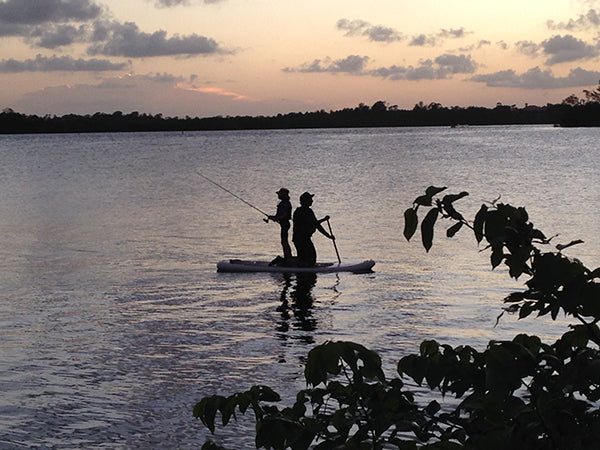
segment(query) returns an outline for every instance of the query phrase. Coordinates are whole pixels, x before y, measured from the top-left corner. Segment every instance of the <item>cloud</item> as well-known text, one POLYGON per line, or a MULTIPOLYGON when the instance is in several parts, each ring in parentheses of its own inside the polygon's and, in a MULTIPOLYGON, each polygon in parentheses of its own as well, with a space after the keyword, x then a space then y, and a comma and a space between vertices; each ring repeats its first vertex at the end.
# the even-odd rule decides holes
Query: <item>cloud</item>
POLYGON ((195 34, 184 36, 175 35, 167 38, 167 33, 162 30, 151 33, 141 32, 135 23, 127 22, 122 24, 114 22, 107 26, 96 28, 97 36, 105 38, 102 42, 94 44, 88 48, 88 54, 95 55, 133 57, 147 57, 177 55, 204 55, 220 53, 225 53, 214 39, 209 38, 195 34))
MULTIPOLYGON (((181 5, 189 5, 193 2, 190 0, 150 0, 157 8, 166 8, 173 7, 181 5)), ((215 4, 221 2, 225 0, 202 0, 197 3, 211 4, 215 4)))
POLYGON ((328 73, 342 73, 361 74, 369 59, 367 56, 351 55, 346 58, 335 60, 328 58, 324 60, 316 59, 311 63, 302 64, 299 68, 283 68, 284 72, 319 73, 327 72, 328 73))
POLYGON ((7 0, 0 3, 0 24, 15 25, 13 24, 28 25, 33 25, 54 22, 67 22, 71 21, 82 22, 91 20, 100 17, 104 10, 92 0, 7 0))
POLYGON ((112 71, 125 69, 128 65, 127 63, 113 63, 107 60, 101 59, 91 59, 87 60, 81 59, 75 59, 69 56, 65 56, 57 57, 58 56, 46 57, 38 54, 35 59, 30 59, 19 61, 12 59, 5 59, 0 61, 0 73, 42 72, 67 71, 75 72, 88 71, 112 71))
POLYGON ((564 77, 555 77, 550 70, 542 70, 538 67, 535 67, 522 74, 517 74, 513 69, 487 74, 475 75, 469 81, 484 83, 489 87, 496 87, 530 89, 554 89, 572 87, 577 87, 595 85, 600 77, 600 72, 585 70, 579 67, 571 70, 568 76, 564 77))
POLYGON ((595 9, 591 9, 585 14, 580 15, 575 19, 571 19, 567 22, 562 22, 556 23, 551 20, 547 21, 547 27, 552 30, 565 30, 569 31, 584 30, 592 28, 600 28, 600 13, 595 9))
POLYGON ((242 93, 234 92, 223 86, 211 84, 192 86, 192 82, 198 82, 197 77, 186 78, 167 73, 136 75, 108 78, 96 84, 80 84, 69 86, 58 86, 48 87, 28 94, 9 105, 16 110, 28 114, 92 114, 96 112, 111 112, 119 110, 125 113, 137 111, 149 114, 162 114, 166 116, 176 116, 207 117, 219 115, 239 115, 276 114, 289 108, 297 110, 309 109, 310 105, 304 102, 285 99, 269 100, 271 99, 258 100, 250 99, 242 93))
POLYGON ((297 68, 288 68, 282 69, 286 72, 315 73, 344 73, 352 75, 369 76, 387 78, 391 80, 402 80, 443 79, 457 73, 473 73, 479 65, 468 55, 461 55, 443 54, 433 60, 429 59, 421 62, 419 66, 401 66, 395 65, 368 70, 366 66, 369 61, 369 57, 365 56, 351 55, 343 59, 335 60, 328 58, 322 60, 316 59, 311 63, 306 63, 297 68))
POLYGON ((556 35, 549 39, 542 42, 541 46, 545 54, 549 56, 546 64, 551 65, 585 59, 589 59, 598 56, 599 52, 598 46, 591 46, 571 35, 560 36, 556 35))
POLYGON ((57 46, 70 44, 74 40, 73 35, 81 31, 82 24, 99 19, 107 12, 92 0, 8 0, 0 3, 0 36, 17 36, 26 38, 29 42, 42 47, 52 48, 57 46), (70 25, 72 23, 78 24, 78 26, 70 25))
POLYGON ((461 55, 446 54, 439 56, 435 59, 435 63, 438 65, 441 70, 447 71, 452 74, 461 73, 473 73, 477 68, 477 64, 471 59, 470 55, 461 55))
POLYGON ((471 59, 470 55, 461 55, 443 54, 433 60, 426 60, 421 62, 419 66, 399 66, 395 65, 387 67, 383 67, 369 71, 368 74, 372 76, 376 76, 393 80, 432 80, 448 78, 450 75, 462 73, 474 73, 478 66, 477 63, 471 59))
POLYGON ((38 47, 53 49, 58 47, 67 46, 77 42, 84 41, 88 33, 87 29, 84 25, 77 27, 67 24, 53 25, 55 24, 42 27, 35 27, 29 34, 29 39, 38 47))
POLYGON ((339 19, 336 26, 340 30, 345 31, 345 36, 363 36, 368 38, 368 40, 376 42, 387 42, 387 43, 404 40, 405 38, 401 33, 389 27, 385 27, 380 25, 374 26, 363 20, 357 20, 339 19))
MULTIPOLYGON (((357 19, 358 20, 339 19, 336 25, 338 30, 344 31, 346 36, 360 36, 367 37, 369 41, 389 43, 408 39, 404 34, 392 28, 379 25, 375 26, 366 21, 357 19)), ((442 29, 437 33, 429 35, 421 34, 413 36, 410 40, 409 45, 414 46, 435 46, 441 41, 447 39, 462 38, 468 34, 463 27, 456 29, 442 29)))
POLYGON ((468 33, 463 27, 456 29, 441 29, 438 33, 432 34, 421 34, 413 36, 409 44, 411 46, 432 46, 439 45, 443 40, 450 39, 456 39, 465 37, 468 33))
POLYGON ((206 86, 198 87, 192 86, 186 88, 181 86, 179 87, 191 91, 212 94, 219 96, 227 97, 231 98, 235 100, 246 100, 249 98, 245 95, 241 94, 219 87, 215 86, 206 86))
POLYGON ((519 41, 515 44, 517 51, 525 55, 532 57, 536 57, 542 46, 531 41, 519 41))
MULTIPOLYGON (((161 30, 150 33, 142 32, 134 22, 121 23, 109 20, 108 12, 92 0, 8 0, 0 3, 0 36, 19 36, 30 46, 52 49, 69 46, 76 43, 85 43, 90 44, 87 51, 91 55, 117 56, 134 58, 143 57, 184 55, 205 55, 226 53, 214 39, 196 34, 167 36, 166 31, 161 30)), ((166 6, 182 2, 179 0, 166 0, 161 3, 166 6)), ((213 4, 215 0, 204 0, 213 4)))

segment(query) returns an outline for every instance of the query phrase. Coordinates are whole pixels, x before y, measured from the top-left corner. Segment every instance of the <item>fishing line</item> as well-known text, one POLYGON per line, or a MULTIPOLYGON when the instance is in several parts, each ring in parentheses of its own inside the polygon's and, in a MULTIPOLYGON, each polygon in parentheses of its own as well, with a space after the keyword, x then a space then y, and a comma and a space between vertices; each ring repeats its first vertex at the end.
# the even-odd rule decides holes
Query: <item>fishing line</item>
POLYGON ((199 176, 203 178, 213 184, 237 199, 259 212, 267 217, 266 221, 268 221, 268 216, 269 218, 268 214, 258 208, 250 203, 229 190, 218 183, 212 180, 199 172, 196 172, 199 176))

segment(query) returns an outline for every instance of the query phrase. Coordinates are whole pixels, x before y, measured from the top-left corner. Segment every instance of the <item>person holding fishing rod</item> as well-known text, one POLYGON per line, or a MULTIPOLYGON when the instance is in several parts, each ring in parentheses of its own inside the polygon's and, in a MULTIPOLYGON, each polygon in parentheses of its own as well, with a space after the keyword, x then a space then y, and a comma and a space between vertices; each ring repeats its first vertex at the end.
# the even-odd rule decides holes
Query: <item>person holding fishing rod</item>
POLYGON ((292 206, 289 197, 289 190, 285 188, 281 188, 276 192, 280 200, 275 215, 269 215, 263 211, 226 188, 220 184, 207 177, 199 172, 195 172, 201 177, 229 194, 257 211, 266 217, 263 220, 268 223, 269 220, 279 223, 281 228, 281 241, 284 257, 284 264, 292 264, 292 254, 290 244, 289 246, 288 234, 290 226, 289 220, 290 221, 292 213, 292 206))
POLYGON ((279 201, 275 215, 269 215, 268 219, 273 221, 279 223, 281 231, 280 235, 281 239, 281 243, 283 251, 284 265, 292 264, 292 253, 288 238, 290 226, 290 221, 292 217, 292 207, 289 196, 289 190, 285 188, 281 188, 276 193, 280 201, 279 201))
POLYGON ((311 208, 314 195, 307 192, 304 192, 299 199, 301 206, 294 211, 293 218, 293 235, 292 239, 296 249, 298 262, 298 267, 311 267, 316 265, 317 255, 316 250, 312 241, 312 236, 316 230, 335 242, 335 238, 331 232, 328 233, 323 227, 321 223, 325 221, 329 221, 329 215, 319 220, 311 208))

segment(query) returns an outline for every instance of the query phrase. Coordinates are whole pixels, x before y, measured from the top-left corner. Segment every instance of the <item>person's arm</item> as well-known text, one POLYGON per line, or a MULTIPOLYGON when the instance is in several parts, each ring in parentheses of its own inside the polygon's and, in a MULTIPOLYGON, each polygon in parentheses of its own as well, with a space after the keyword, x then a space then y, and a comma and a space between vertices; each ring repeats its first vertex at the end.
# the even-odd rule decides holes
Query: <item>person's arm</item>
POLYGON ((282 204, 279 204, 277 208, 276 215, 272 215, 268 216, 268 219, 278 223, 283 220, 289 215, 282 204))
POLYGON ((329 220, 330 216, 329 217, 328 215, 323 218, 319 220, 318 220, 316 228, 320 232, 328 238, 334 240, 335 238, 334 236, 326 231, 321 224, 323 222, 329 220))

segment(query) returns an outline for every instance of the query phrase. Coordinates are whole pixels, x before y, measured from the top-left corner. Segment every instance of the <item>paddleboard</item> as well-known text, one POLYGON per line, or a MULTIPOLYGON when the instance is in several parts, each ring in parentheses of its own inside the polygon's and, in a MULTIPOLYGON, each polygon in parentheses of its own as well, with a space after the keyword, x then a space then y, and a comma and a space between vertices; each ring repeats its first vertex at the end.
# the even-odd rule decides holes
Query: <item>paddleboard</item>
POLYGON ((268 272, 291 273, 332 273, 341 272, 364 273, 370 272, 376 261, 371 260, 366 260, 361 262, 349 263, 317 263, 317 265, 312 267, 298 267, 290 266, 272 265, 267 261, 254 261, 234 259, 230 259, 217 262, 217 272, 268 272))

